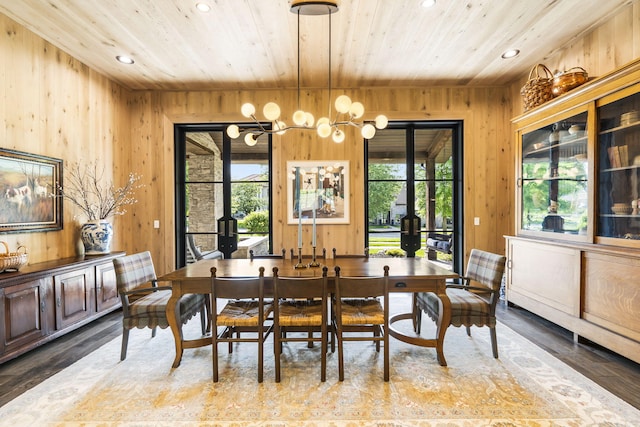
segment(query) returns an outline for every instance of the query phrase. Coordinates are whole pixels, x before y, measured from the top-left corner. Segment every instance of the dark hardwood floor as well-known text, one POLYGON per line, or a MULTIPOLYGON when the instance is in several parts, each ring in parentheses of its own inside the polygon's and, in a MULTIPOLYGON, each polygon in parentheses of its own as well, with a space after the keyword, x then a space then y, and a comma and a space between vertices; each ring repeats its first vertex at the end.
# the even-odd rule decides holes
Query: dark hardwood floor
MULTIPOLYGON (((508 307, 502 301, 499 305, 497 315, 500 320, 525 337, 584 375, 640 410, 640 365, 596 345, 590 344, 574 343, 571 333, 518 307, 508 307)), ((0 407, 31 388, 113 339, 121 336, 121 311, 116 311, 58 339, 12 360, 0 365, 0 407)))

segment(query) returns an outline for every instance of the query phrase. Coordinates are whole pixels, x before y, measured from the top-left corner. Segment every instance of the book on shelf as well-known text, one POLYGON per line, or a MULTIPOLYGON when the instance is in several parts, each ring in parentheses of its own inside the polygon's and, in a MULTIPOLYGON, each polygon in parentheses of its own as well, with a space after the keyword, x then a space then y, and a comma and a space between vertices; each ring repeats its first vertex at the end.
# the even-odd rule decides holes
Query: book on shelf
POLYGON ((621 163, 619 148, 620 147, 614 146, 607 148, 611 168, 616 168, 620 167, 620 161, 621 163))
POLYGON ((627 145, 623 145, 618 147, 618 149, 620 156, 620 163, 619 167, 625 167, 629 166, 628 149, 627 145))

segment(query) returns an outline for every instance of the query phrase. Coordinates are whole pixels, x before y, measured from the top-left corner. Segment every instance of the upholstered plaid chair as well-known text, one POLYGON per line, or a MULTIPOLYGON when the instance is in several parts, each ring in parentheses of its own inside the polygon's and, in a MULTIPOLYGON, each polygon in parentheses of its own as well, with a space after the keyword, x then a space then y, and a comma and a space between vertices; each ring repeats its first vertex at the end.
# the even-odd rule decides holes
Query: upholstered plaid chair
MULTIPOLYGON (((498 358, 495 309, 500 293, 500 289, 506 261, 506 257, 473 248, 470 254, 465 276, 461 277, 462 284, 448 284, 446 292, 451 302, 451 310, 452 314, 450 324, 456 327, 465 326, 469 335, 471 326, 486 326, 490 328, 492 348, 494 358, 498 358)), ((435 293, 423 292, 415 295, 413 311, 417 333, 420 333, 421 314, 423 310, 432 320, 437 321, 438 317, 440 300, 435 293)))
POLYGON ((264 267, 259 267, 259 275, 255 277, 237 278, 221 278, 216 276, 217 268, 212 266, 211 270, 212 290, 212 324, 213 364, 213 381, 218 382, 218 343, 223 342, 229 343, 229 354, 233 351, 232 344, 236 342, 253 342, 258 344, 258 382, 263 382, 263 352, 264 342, 272 329, 272 325, 267 326, 265 323, 272 310, 273 301, 264 299, 264 267), (218 314, 218 299, 228 301, 218 314), (241 337, 240 332, 251 332, 251 334, 241 337), (218 331, 219 326, 223 328, 218 331))
MULTIPOLYGON (((166 315, 166 307, 171 294, 171 286, 158 286, 155 271, 150 252, 147 251, 113 259, 118 292, 121 298, 123 310, 123 337, 121 351, 121 360, 126 359, 129 331, 134 328, 152 328, 152 337, 155 337, 157 326, 163 329, 169 326, 166 315)), ((196 294, 186 294, 179 300, 180 319, 183 324, 200 311, 202 333, 205 334, 208 324, 205 317, 207 302, 204 295, 196 294)))
POLYGON ((389 342, 388 338, 389 316, 389 293, 388 286, 389 266, 384 266, 384 275, 377 277, 340 277, 340 267, 336 265, 335 292, 332 298, 332 324, 335 331, 338 345, 339 377, 340 382, 344 380, 344 370, 343 343, 350 341, 373 341, 376 345, 376 351, 380 352, 380 343, 383 342, 383 349, 384 381, 389 381, 389 342))
POLYGON ((325 266, 321 277, 278 277, 278 267, 273 267, 274 295, 274 324, 275 376, 276 383, 281 381, 281 355, 283 342, 307 342, 310 346, 315 342, 321 342, 321 381, 326 381, 326 356, 328 344, 327 334, 328 330, 327 300, 328 296, 327 289, 327 267, 325 266), (303 331, 305 334, 296 334, 303 331), (296 332, 292 335, 288 332, 296 332), (319 336, 314 334, 319 332, 319 336))

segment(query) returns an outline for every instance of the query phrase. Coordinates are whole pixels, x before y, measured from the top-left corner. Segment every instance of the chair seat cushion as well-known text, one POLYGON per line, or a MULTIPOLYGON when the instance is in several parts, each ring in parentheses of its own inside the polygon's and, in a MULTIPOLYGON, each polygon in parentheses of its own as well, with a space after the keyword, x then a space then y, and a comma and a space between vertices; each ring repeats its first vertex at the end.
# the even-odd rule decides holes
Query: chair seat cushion
POLYGON ((323 317, 322 306, 322 302, 317 300, 307 301, 309 300, 285 300, 279 302, 279 322, 281 326, 318 326, 322 325, 323 317))
MULTIPOLYGON (((495 316, 491 316, 491 308, 487 301, 473 293, 462 289, 449 288, 446 292, 451 302, 451 325, 458 327, 461 326, 487 326, 494 327, 496 323, 495 316)), ((434 293, 428 292, 417 293, 417 302, 418 308, 422 309, 432 320, 437 321, 439 310, 439 297, 434 293)))
MULTIPOLYGON (((216 322, 219 326, 258 326, 259 318, 259 302, 255 300, 237 300, 235 301, 229 301, 218 315, 216 322)), ((264 322, 272 311, 273 305, 271 301, 263 301, 263 317, 262 322, 264 322)))
MULTIPOLYGON (((147 327, 151 328, 158 327, 163 329, 168 327, 168 323, 166 317, 166 307, 171 294, 171 290, 160 290, 162 291, 153 292, 138 299, 129 306, 129 313, 124 319, 123 326, 128 329, 136 327, 141 329, 147 327)), ((179 300, 179 305, 181 317, 181 322, 184 324, 197 313, 199 312, 204 305, 205 299, 204 295, 198 294, 186 294, 179 300)))
POLYGON ((369 298, 367 299, 343 299, 341 304, 342 322, 345 325, 359 325, 384 324, 384 309, 378 298, 369 298))

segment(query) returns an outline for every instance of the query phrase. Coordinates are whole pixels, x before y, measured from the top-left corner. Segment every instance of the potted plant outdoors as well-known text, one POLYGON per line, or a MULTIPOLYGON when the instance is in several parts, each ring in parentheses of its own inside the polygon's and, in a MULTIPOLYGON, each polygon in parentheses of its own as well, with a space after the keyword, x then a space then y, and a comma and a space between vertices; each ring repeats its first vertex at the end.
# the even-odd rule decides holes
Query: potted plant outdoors
POLYGON ((63 186, 59 188, 61 196, 80 209, 88 221, 81 226, 80 233, 86 255, 96 255, 109 253, 113 234, 113 227, 107 220, 113 216, 126 214, 125 206, 137 203, 134 191, 144 185, 138 183, 142 176, 133 173, 129 174, 127 182, 122 187, 115 187, 110 180, 105 182, 104 173, 104 167, 100 167, 94 162, 82 166, 77 163, 72 165, 69 170, 63 186))

